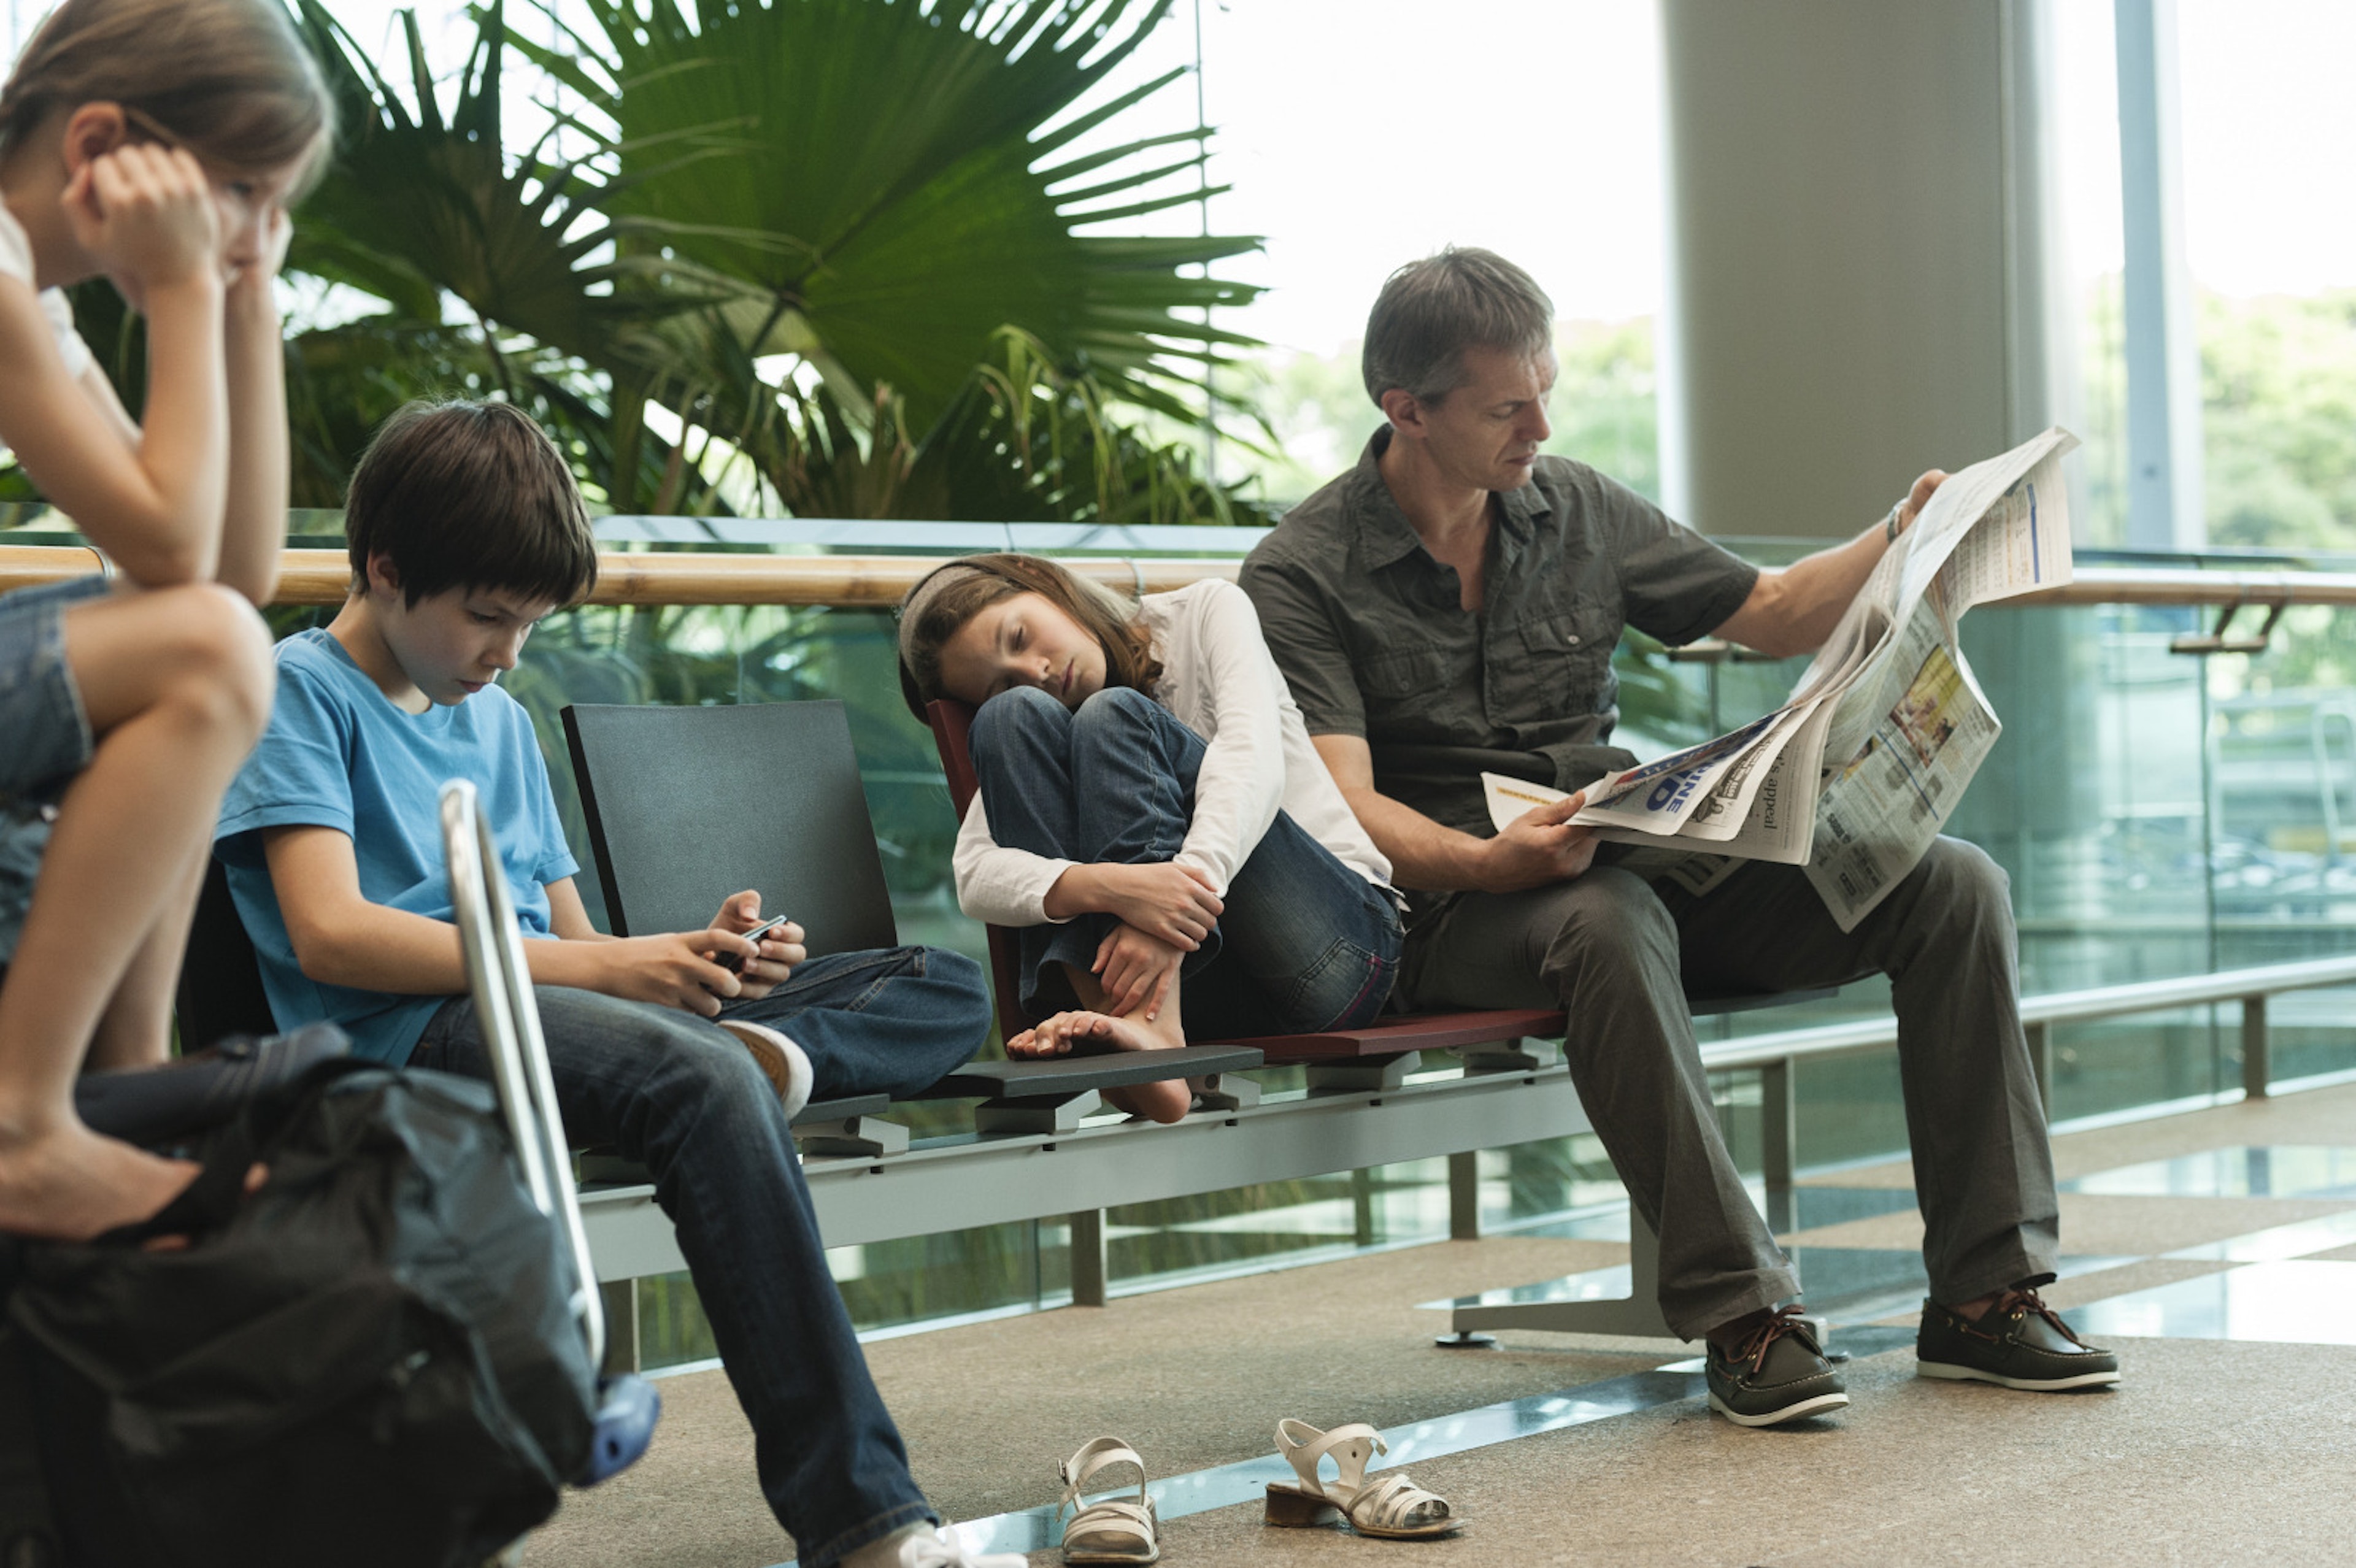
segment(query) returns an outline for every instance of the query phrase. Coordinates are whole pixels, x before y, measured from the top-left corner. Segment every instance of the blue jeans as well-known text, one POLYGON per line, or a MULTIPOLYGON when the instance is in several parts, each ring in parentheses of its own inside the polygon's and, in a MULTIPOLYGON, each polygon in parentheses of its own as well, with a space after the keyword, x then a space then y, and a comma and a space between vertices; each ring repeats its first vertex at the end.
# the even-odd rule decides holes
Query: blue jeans
MULTIPOLYGON (((1382 1012, 1396 976, 1402 938, 1398 912, 1389 894, 1354 871, 1287 815, 1280 813, 1233 878, 1217 926, 1182 966, 1182 1021, 1189 1039, 1214 1040, 1362 1026, 1382 1012)), ((969 737, 991 837, 1000 845, 1078 863, 1150 863, 1172 860, 1184 843, 1205 741, 1139 690, 1113 687, 1093 695, 1075 712, 1035 688, 1015 688, 991 699, 977 712, 969 737)), ((1114 917, 1094 914, 1021 932, 1023 1004, 1036 1018, 1066 1003, 1069 984, 1059 965, 1088 970, 1114 917)))
POLYGON ((60 795, 91 761, 95 742, 64 649, 64 613, 76 603, 105 597, 111 590, 107 580, 95 574, 0 595, 0 734, 8 738, 0 756, 0 965, 12 957, 29 906, 60 795))
MULTIPOLYGON (((672 1221, 728 1375, 755 1430, 759 1481, 776 1516, 795 1539, 805 1568, 825 1568, 864 1543, 935 1515, 910 1475, 905 1446, 873 1382, 835 1284, 779 1099, 746 1049, 727 1032, 681 1011, 571 988, 536 988, 560 1109, 571 1138, 614 1147, 652 1170, 658 1202, 672 1221)), ((734 1005, 731 1010, 786 1029, 818 1065, 820 1093, 861 1092, 890 1083, 925 1086, 966 1060, 988 1030, 988 998, 978 966, 954 953, 906 948, 814 959, 768 999, 734 1005)), ((470 998, 453 999, 434 1013, 410 1063, 487 1079, 491 1071, 470 998)))

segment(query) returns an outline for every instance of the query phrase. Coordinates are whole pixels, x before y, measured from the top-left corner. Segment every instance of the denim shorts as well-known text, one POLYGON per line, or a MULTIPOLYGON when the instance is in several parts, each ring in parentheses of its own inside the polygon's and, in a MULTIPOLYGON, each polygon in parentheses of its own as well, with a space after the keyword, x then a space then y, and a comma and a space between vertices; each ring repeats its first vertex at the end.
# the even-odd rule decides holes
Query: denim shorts
POLYGON ((94 739, 64 653, 64 615, 70 605, 106 595, 111 585, 95 574, 0 595, 0 964, 12 958, 47 845, 58 798, 91 759, 94 739))

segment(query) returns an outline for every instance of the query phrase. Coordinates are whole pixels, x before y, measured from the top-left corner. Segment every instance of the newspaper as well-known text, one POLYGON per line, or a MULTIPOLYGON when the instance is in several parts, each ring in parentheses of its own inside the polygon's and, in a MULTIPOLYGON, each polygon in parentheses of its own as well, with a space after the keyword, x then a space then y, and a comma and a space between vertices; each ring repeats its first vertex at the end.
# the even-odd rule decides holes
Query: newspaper
MULTIPOLYGON (((1913 866, 1941 829, 2002 728, 1961 650, 1956 624, 1969 608, 2070 581, 2072 571, 2069 518, 2060 461, 2077 441, 2058 426, 2009 452, 1952 475, 1876 567, 1782 708, 1721 737, 1597 780, 1573 821, 1610 842, 1647 847, 1646 861, 1688 886, 1712 885, 1740 859, 1802 865, 1843 931, 1851 930, 1913 866)), ((1485 773, 1492 817, 1501 828, 1537 802, 1561 793, 1485 773)))

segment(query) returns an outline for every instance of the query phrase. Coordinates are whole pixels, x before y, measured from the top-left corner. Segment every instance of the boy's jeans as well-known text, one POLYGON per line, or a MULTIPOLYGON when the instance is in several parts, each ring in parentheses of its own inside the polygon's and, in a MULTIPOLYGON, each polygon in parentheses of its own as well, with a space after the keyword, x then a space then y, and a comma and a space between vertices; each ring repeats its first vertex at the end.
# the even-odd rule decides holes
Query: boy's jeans
MULTIPOLYGON (((1231 880, 1217 926, 1182 966, 1182 1021, 1189 1039, 1213 1040, 1365 1025, 1383 1011, 1398 968, 1400 921, 1390 894, 1353 871, 1288 815, 1280 812, 1231 880)), ((1079 863, 1170 861, 1184 844, 1205 742, 1173 715, 1134 688, 1110 688, 1093 695, 1075 712, 1036 688, 1012 688, 984 703, 973 720, 969 742, 992 838, 1001 846, 1079 863)), ((1097 913, 1020 932, 1023 1004, 1036 1017, 1051 1011, 1067 987, 1058 965, 1089 970, 1113 917, 1097 913)))
MULTIPOLYGON (((934 1514, 910 1475, 905 1448, 873 1382, 834 1283, 779 1099, 747 1051, 730 1034, 680 1011, 564 987, 535 989, 563 1122, 571 1138, 610 1147, 650 1168, 659 1204, 671 1219, 729 1377, 755 1432, 758 1477, 775 1515, 796 1540, 805 1568, 825 1568, 859 1546, 934 1514)), ((905 948, 813 959, 767 999, 731 1005, 730 1012, 781 1028, 812 1056, 821 1096, 926 1085, 967 1059, 988 1029, 988 999, 977 965, 942 950, 905 948)), ((430 1019, 410 1064, 487 1079, 490 1068, 470 999, 454 998, 430 1019)))

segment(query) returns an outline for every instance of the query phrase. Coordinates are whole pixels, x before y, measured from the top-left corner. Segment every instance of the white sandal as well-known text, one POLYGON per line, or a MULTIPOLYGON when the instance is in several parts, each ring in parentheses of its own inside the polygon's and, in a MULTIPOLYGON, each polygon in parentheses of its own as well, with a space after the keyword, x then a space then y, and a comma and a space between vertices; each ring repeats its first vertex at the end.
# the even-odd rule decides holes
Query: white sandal
POLYGON ((1404 1474, 1395 1473, 1369 1481, 1365 1472, 1371 1456, 1388 1452, 1375 1427, 1355 1423, 1325 1433, 1293 1419, 1280 1423, 1276 1445, 1300 1478, 1299 1486, 1273 1481, 1267 1488, 1265 1520, 1270 1526, 1307 1527, 1327 1524, 1338 1511, 1361 1535, 1387 1539, 1422 1539, 1451 1533, 1462 1526, 1445 1499, 1415 1486, 1404 1474), (1336 1466, 1338 1482, 1328 1487, 1319 1477, 1320 1464, 1330 1454, 1336 1466))
POLYGON ((1108 1436, 1093 1440, 1057 1467, 1067 1487, 1057 1510, 1076 1509, 1064 1531, 1062 1542, 1065 1563, 1075 1565, 1144 1565, 1159 1562, 1155 1507, 1146 1489, 1146 1472, 1141 1457, 1119 1438, 1108 1436), (1138 1470, 1138 1488, 1134 1499, 1125 1496, 1082 1507, 1079 1501, 1089 1479, 1105 1467, 1126 1464, 1138 1470))

